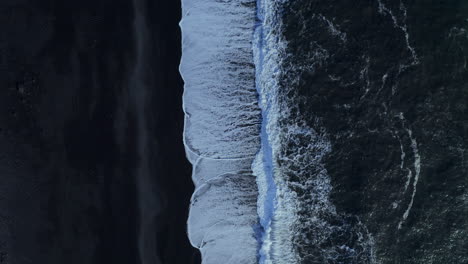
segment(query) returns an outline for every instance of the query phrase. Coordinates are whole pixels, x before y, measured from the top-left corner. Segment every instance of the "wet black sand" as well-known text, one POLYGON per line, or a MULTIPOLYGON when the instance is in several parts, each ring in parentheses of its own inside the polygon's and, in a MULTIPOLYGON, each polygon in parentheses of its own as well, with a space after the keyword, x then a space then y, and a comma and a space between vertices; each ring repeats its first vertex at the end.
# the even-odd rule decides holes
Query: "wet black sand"
POLYGON ((132 1, 118 0, 45 1, 9 0, 0 2, 0 255, 0 263, 184 263, 198 263, 197 251, 190 246, 185 233, 189 199, 193 188, 190 177, 190 167, 185 159, 182 142, 183 115, 181 105, 182 83, 177 70, 180 54, 179 28, 180 8, 178 1, 150 1, 142 3, 147 31, 143 68, 135 75, 137 55, 136 36, 134 24, 135 13, 132 1), (143 76, 141 89, 145 90, 144 108, 136 106, 133 76, 143 76), (148 198, 154 205, 154 210, 143 207, 141 202, 148 198), (150 178, 145 189, 139 185, 141 177, 150 178), (145 152, 141 151, 142 134, 145 134, 145 152), (140 228, 145 220, 150 228, 140 228), (144 231, 146 242, 139 241, 144 231))

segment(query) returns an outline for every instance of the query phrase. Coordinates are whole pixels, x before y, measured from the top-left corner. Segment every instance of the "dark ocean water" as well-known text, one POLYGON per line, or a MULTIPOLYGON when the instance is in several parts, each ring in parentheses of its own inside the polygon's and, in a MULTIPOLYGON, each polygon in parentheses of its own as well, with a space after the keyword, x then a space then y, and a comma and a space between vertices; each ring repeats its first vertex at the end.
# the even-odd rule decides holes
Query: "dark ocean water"
MULTIPOLYGON (((286 44, 286 57, 280 81, 288 98, 295 97, 291 106, 300 119, 312 128, 327 135, 331 148, 324 158, 323 166, 330 178, 331 189, 330 198, 336 209, 336 215, 319 215, 330 225, 326 239, 315 241, 314 237, 321 233, 316 226, 305 224, 317 212, 309 209, 311 202, 304 205, 298 227, 299 232, 293 236, 296 251, 301 257, 300 263, 468 263, 467 173, 466 152, 468 141, 467 99, 468 95, 466 62, 468 54, 468 4, 464 1, 299 1, 286 1, 280 8, 281 34, 286 44)), ((313 171, 308 171, 305 180, 316 177, 313 171)), ((298 182, 297 173, 289 176, 293 182, 298 182)))

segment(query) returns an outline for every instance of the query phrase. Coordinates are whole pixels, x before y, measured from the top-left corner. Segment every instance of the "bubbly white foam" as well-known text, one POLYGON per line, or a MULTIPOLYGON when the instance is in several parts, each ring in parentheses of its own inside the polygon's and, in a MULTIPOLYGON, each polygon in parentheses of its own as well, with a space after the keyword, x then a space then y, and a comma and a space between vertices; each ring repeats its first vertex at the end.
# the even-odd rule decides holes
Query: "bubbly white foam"
MULTIPOLYGON (((290 87, 279 83, 294 83, 300 71, 312 71, 328 59, 328 51, 319 47, 313 52, 307 54, 310 64, 287 70, 284 62, 288 56, 286 52, 287 43, 282 39, 281 5, 288 0, 259 0, 256 7, 254 1, 183 0, 183 19, 181 23, 183 38, 183 54, 180 69, 185 82, 184 102, 185 122, 184 141, 188 158, 194 167, 192 176, 197 188, 193 196, 188 224, 190 242, 201 250, 204 264, 235 263, 257 263, 257 255, 261 264, 305 263, 311 259, 304 253, 309 246, 321 250, 318 254, 326 260, 331 260, 344 251, 357 256, 361 254, 349 244, 329 245, 328 241, 332 235, 342 231, 359 233, 363 230, 347 231, 348 226, 338 226, 329 219, 341 220, 329 198, 331 188, 330 179, 323 164, 323 157, 332 150, 326 133, 320 125, 320 121, 304 123, 303 116, 295 106, 301 100, 290 87), (261 24, 254 31, 256 10, 261 24), (258 217, 263 230, 258 241, 258 217), (285 71, 293 74, 285 80, 285 71)), ((327 25, 330 33, 341 41, 346 41, 346 35, 328 19, 322 16, 321 20, 327 25)), ((359 247, 365 248, 366 238, 362 234, 359 247)))
POLYGON ((244 158, 248 156, 254 156, 258 150, 259 138, 259 112, 255 87, 255 74, 251 44, 255 21, 255 6, 253 0, 227 1, 205 0, 183 0, 183 17, 181 21, 183 51, 180 67, 180 71, 185 83, 183 99, 186 117, 184 138, 186 146, 192 153, 200 156, 220 159, 225 158, 244 158))
MULTIPOLYGON (((414 159, 413 164, 415 172, 413 183, 413 191, 411 197, 411 199, 406 210, 403 215, 401 220, 398 225, 398 229, 401 229, 403 224, 406 220, 408 217, 410 212, 413 205, 414 199, 416 195, 417 189, 417 185, 419 181, 419 179, 421 168, 421 159, 418 148, 418 144, 416 140, 413 136, 412 130, 411 129, 407 129, 408 135, 411 141, 411 147, 413 151, 414 159)), ((410 178, 409 180, 408 178, 407 185, 409 185, 410 178)), ((409 186, 405 186, 405 191, 408 187, 409 186)), ((411 177, 411 174, 408 176, 411 177)))
POLYGON ((297 219, 296 204, 297 198, 295 192, 290 191, 287 184, 279 171, 279 167, 277 163, 278 153, 283 143, 281 139, 281 128, 278 123, 281 118, 281 111, 287 111, 287 107, 282 109, 279 100, 279 64, 283 58, 284 43, 279 40, 279 36, 273 32, 278 29, 280 20, 276 19, 277 13, 277 6, 285 1, 273 1, 263 0, 258 2, 258 16, 261 23, 255 32, 254 50, 257 89, 259 93, 263 119, 261 135, 261 149, 253 165, 253 170, 257 178, 257 183, 259 187, 258 212, 264 231, 261 239, 260 258, 260 263, 298 263, 299 260, 295 253, 291 234, 293 226, 297 219))
POLYGON ((257 259, 257 242, 255 238, 257 220, 256 209, 257 189, 255 185, 255 178, 250 174, 245 172, 237 174, 225 174, 209 180, 197 189, 192 198, 190 214, 188 222, 188 234, 192 245, 200 249, 204 264, 218 264, 222 263, 231 264, 249 264, 256 263, 257 259))
POLYGON ((216 0, 182 0, 183 18, 180 24, 182 31, 182 55, 180 71, 185 82, 183 100, 185 118, 184 141, 187 157, 193 166, 192 177, 197 189, 192 197, 188 223, 188 235, 192 245, 200 249, 204 264, 251 264, 257 262, 257 250, 258 216, 256 211, 257 187, 251 169, 252 162, 259 149, 260 113, 255 85, 255 74, 252 50, 252 38, 255 22, 255 0, 222 1, 216 0))
POLYGON ((195 185, 198 186, 202 184, 215 177, 219 176, 221 172, 224 173, 236 173, 240 171, 250 171, 251 167, 252 158, 236 159, 211 159, 207 158, 199 157, 195 163, 193 164, 192 179, 195 185))
POLYGON ((389 15, 392 20, 395 27, 395 28, 399 28, 403 33, 405 37, 406 45, 411 54, 412 60, 409 65, 401 65, 401 67, 406 68, 409 66, 412 66, 420 63, 419 59, 415 49, 414 48, 410 43, 410 38, 407 27, 406 23, 407 15, 407 10, 403 2, 401 0, 399 9, 402 14, 402 21, 400 22, 391 9, 387 8, 388 7, 384 4, 383 0, 378 0, 379 9, 379 13, 383 15, 387 14, 388 15, 389 15))

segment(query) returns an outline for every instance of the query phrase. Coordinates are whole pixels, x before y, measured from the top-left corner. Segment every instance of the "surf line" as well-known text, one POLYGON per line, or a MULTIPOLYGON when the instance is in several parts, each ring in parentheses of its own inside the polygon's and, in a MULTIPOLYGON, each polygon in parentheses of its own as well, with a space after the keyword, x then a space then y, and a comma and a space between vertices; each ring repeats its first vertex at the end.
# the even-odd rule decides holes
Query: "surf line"
POLYGON ((267 129, 270 106, 268 95, 263 88, 262 77, 264 59, 264 55, 267 51, 265 49, 264 23, 265 23, 264 11, 262 5, 262 0, 257 0, 256 15, 257 16, 254 33, 253 49, 255 68, 256 72, 255 77, 255 83, 258 95, 259 104, 261 111, 261 129, 260 133, 261 145, 260 150, 257 154, 256 160, 252 166, 258 166, 257 175, 257 184, 259 185, 258 208, 258 212, 260 220, 261 230, 258 236, 258 256, 260 264, 268 263, 272 254, 272 225, 276 203, 276 193, 277 187, 274 178, 273 151, 270 142, 269 135, 267 129))

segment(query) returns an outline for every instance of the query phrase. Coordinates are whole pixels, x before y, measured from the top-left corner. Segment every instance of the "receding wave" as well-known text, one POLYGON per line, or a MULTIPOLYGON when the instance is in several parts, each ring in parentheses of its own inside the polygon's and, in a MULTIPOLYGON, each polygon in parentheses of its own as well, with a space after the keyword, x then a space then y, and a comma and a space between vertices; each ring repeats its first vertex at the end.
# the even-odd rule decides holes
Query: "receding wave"
POLYGON ((252 38, 255 22, 255 1, 183 0, 183 17, 181 24, 183 43, 183 53, 180 69, 185 85, 183 100, 184 104, 185 120, 184 140, 187 156, 193 166, 192 177, 197 189, 192 197, 188 225, 188 234, 192 245, 200 249, 204 264, 251 264, 257 262, 258 243, 256 236, 258 232, 257 198, 258 194, 256 182, 251 169, 251 165, 260 145, 260 112, 255 84, 255 72, 252 50, 252 38))
MULTIPOLYGON (((184 139, 188 158, 193 165, 192 177, 197 189, 193 195, 188 224, 189 237, 193 245, 201 250, 204 264, 235 263, 287 264, 300 263, 370 263, 372 239, 357 217, 339 214, 330 199, 332 187, 323 159, 331 152, 332 147, 329 136, 320 119, 308 116, 297 106, 306 99, 299 96, 296 92, 302 71, 313 71, 328 54, 320 51, 302 55, 310 65, 298 65, 290 59, 295 56, 288 53, 288 45, 283 36, 282 11, 289 1, 283 0, 236 1, 203 0, 183 0, 183 19, 181 23, 183 35, 183 55, 180 69, 185 82, 184 109, 186 113, 184 139)), ((330 34, 337 34, 330 21, 330 34)), ((338 35, 342 41, 346 41, 345 36, 338 35)))
POLYGON ((196 155, 210 158, 223 159, 243 158, 255 155, 258 149, 259 112, 255 87, 255 72, 251 44, 255 20, 255 6, 253 1, 183 0, 183 17, 181 23, 183 42, 183 53, 180 67, 180 71, 185 82, 184 98, 184 110, 186 115, 184 140, 187 148, 196 155))

